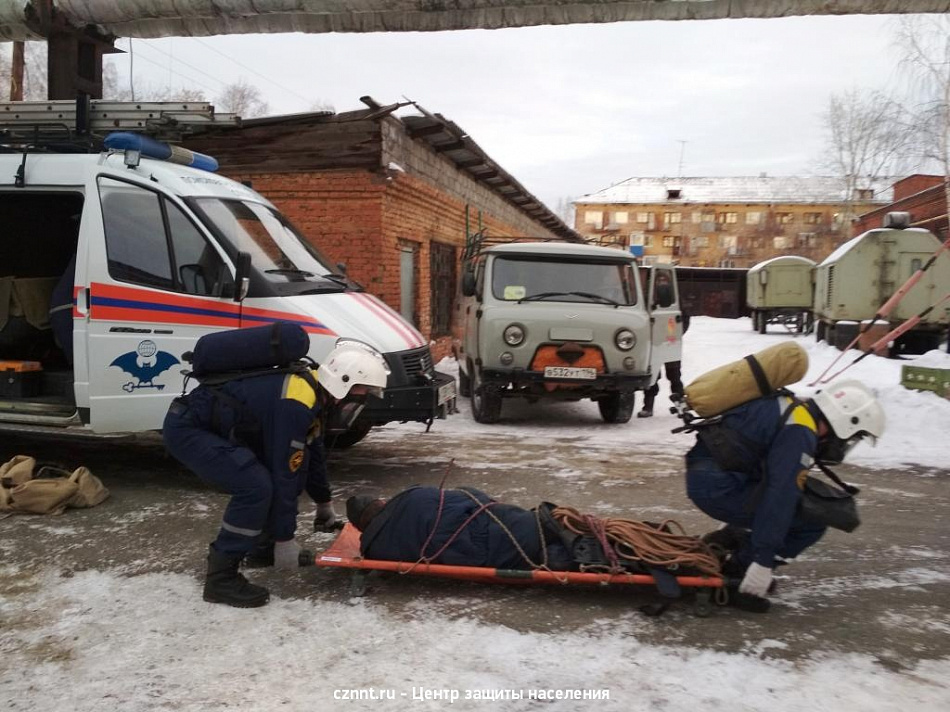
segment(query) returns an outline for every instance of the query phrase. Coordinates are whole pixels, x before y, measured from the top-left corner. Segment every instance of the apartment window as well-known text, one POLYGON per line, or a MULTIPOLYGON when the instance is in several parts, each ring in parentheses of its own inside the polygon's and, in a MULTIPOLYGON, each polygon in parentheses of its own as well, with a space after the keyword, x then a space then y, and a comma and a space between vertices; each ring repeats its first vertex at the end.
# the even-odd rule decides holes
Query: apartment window
POLYGON ((693 211, 691 214, 691 222, 694 224, 700 224, 703 220, 702 213, 699 211, 693 211))
POLYGON ((738 218, 738 214, 735 212, 721 212, 717 214, 717 222, 721 224, 733 224, 737 223, 738 218))
POLYGON ((691 239, 691 246, 698 248, 704 248, 708 247, 708 237, 704 236, 696 236, 691 239))
POLYGON ((613 212, 612 222, 619 225, 628 223, 628 212, 624 211, 613 212))
POLYGON ((663 236, 663 247, 674 247, 676 244, 676 237, 672 236, 663 236))
POLYGON ((748 225, 759 225, 761 221, 761 213, 756 211, 751 212, 747 212, 745 215, 745 223, 748 225))
POLYGON ((652 214, 645 212, 638 212, 636 215, 636 222, 644 224, 649 222, 650 216, 652 214))
POLYGON ((643 243, 644 247, 652 247, 653 245, 653 236, 651 235, 645 235, 643 238, 643 243))
POLYGON ((774 249, 783 250, 787 248, 787 239, 783 236, 777 236, 773 238, 773 245, 774 249))
POLYGON ((798 234, 797 243, 799 247, 814 247, 817 243, 817 234, 813 232, 804 232, 798 234))
POLYGON ((669 229, 671 225, 676 224, 680 224, 682 218, 681 213, 677 212, 665 212, 664 215, 664 228, 669 229))
POLYGON ((737 241, 737 237, 734 235, 722 235, 719 239, 719 247, 722 248, 734 250, 736 249, 737 241))
POLYGON ((667 189, 667 200, 673 200, 680 199, 681 195, 681 189, 667 189))
POLYGON ((780 212, 776 213, 776 222, 781 225, 785 225, 790 224, 794 222, 794 214, 787 212, 780 212))
POLYGON ((596 229, 601 229, 603 224, 603 215, 602 211, 592 211, 585 211, 584 218, 585 225, 592 227, 596 229))
POLYGON ((874 196, 874 190, 869 188, 860 188, 855 190, 855 196, 856 200, 869 201, 873 200, 874 196))
POLYGON ((816 225, 820 223, 822 219, 822 213, 818 212, 806 212, 803 216, 803 223, 810 225, 816 225))
POLYGON ((456 247, 449 245, 433 242, 430 244, 431 314, 431 333, 433 337, 451 335, 451 309, 456 290, 455 283, 456 247))

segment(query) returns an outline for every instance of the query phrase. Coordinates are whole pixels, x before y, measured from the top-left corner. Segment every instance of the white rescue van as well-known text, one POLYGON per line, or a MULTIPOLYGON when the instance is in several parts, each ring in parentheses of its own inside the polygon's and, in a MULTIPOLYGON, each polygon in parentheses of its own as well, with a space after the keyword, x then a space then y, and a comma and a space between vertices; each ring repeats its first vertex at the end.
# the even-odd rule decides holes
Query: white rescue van
MULTIPOLYGON (((146 156, 162 144, 150 141, 135 149, 72 154, 11 145, 0 132, 0 368, 7 367, 0 392, 0 430, 64 429, 108 433, 159 430, 170 402, 182 389, 183 356, 203 333, 282 321, 299 324, 311 335, 311 357, 318 362, 341 341, 354 340, 383 355, 391 371, 384 399, 370 402, 360 423, 341 438, 343 446, 360 440, 373 425, 393 421, 427 421, 444 416, 454 406, 455 380, 434 370, 429 346, 423 336, 398 313, 347 277, 306 240, 270 202, 246 186, 213 173, 146 156), (71 364, 45 317, 57 284, 67 280, 71 259, 75 258, 75 276, 71 284, 71 364)), ((174 148, 179 160, 188 153, 174 148)))

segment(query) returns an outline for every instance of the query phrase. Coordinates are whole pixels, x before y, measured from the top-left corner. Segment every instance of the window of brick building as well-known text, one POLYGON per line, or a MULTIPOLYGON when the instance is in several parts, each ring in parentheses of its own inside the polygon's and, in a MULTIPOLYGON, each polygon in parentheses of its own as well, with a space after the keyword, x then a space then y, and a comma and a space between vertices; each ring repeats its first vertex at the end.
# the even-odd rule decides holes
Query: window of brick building
POLYGON ((618 224, 628 224, 628 213, 625 211, 617 211, 613 213, 611 222, 618 224))
POLYGON ((794 222, 794 214, 787 212, 777 212, 775 215, 777 223, 783 225, 790 224, 794 222))
POLYGON ((783 236, 777 236, 773 238, 773 245, 774 249, 787 249, 787 239, 783 236))
POLYGON ((645 224, 649 221, 651 213, 646 212, 639 212, 635 214, 637 223, 645 224))
POLYGON ((584 212, 584 219, 585 225, 590 226, 596 229, 601 229, 603 224, 603 211, 597 211, 589 210, 584 212))
POLYGON ((643 239, 643 243, 644 247, 652 247, 653 243, 653 236, 651 235, 645 235, 643 239))
POLYGON ((816 225, 820 223, 822 219, 822 213, 818 212, 806 212, 803 216, 803 223, 811 225, 816 225))
POLYGON ((723 224, 733 224, 737 223, 738 217, 737 212, 719 212, 716 217, 718 223, 723 224))
POLYGON ((664 228, 667 229, 674 224, 680 224, 682 217, 681 213, 677 212, 664 212, 664 228))
POLYGON ((691 246, 698 248, 703 248, 708 247, 708 237, 704 236, 698 236, 691 238, 691 246))
POLYGON ((456 250, 454 246, 430 242, 431 325, 431 337, 451 335, 451 308, 456 290, 456 250))
POLYGON ((663 247, 674 247, 676 244, 676 236, 663 236, 663 247))
POLYGON ((745 213, 745 223, 748 225, 759 225, 761 221, 761 213, 756 211, 755 211, 745 213))

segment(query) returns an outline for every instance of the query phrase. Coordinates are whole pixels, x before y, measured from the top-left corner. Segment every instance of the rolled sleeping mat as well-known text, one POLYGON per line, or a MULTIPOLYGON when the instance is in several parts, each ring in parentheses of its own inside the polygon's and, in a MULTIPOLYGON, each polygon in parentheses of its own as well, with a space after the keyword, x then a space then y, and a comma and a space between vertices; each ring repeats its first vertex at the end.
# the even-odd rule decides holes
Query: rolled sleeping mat
POLYGON ((219 373, 258 370, 274 367, 282 367, 306 357, 310 346, 309 336, 301 326, 287 322, 276 322, 265 326, 229 330, 208 334, 199 338, 193 351, 183 357, 192 363, 192 373, 196 376, 219 373))
POLYGON ((702 417, 711 417, 801 380, 806 374, 808 367, 808 354, 796 341, 785 341, 707 372, 694 380, 683 390, 688 406, 702 417))

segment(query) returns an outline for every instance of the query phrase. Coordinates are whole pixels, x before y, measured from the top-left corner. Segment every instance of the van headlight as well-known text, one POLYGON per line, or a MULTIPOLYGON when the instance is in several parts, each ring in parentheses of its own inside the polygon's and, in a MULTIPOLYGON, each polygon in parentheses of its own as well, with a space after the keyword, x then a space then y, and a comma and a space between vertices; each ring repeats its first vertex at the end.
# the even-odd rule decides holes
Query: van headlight
POLYGON ((504 330, 503 335, 504 341, 510 346, 517 346, 524 342, 525 338, 525 331, 523 327, 517 324, 511 324, 504 330))
POLYGON ((636 335, 630 330, 625 328, 617 331, 614 338, 617 348, 623 351, 628 351, 634 348, 637 342, 636 335))

